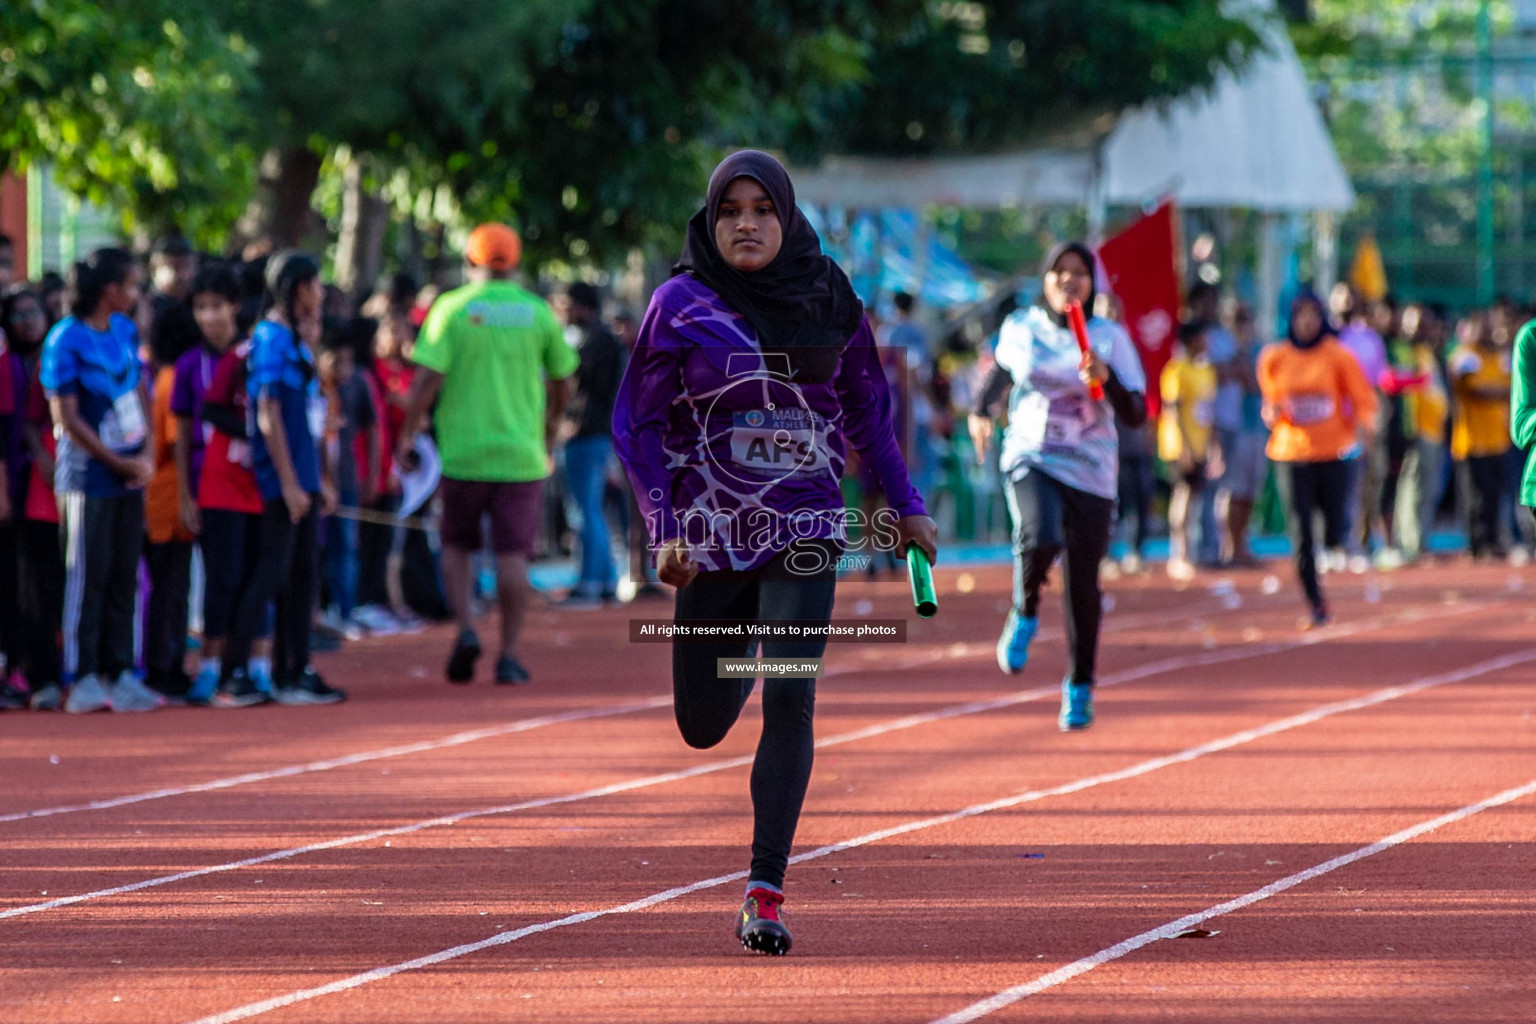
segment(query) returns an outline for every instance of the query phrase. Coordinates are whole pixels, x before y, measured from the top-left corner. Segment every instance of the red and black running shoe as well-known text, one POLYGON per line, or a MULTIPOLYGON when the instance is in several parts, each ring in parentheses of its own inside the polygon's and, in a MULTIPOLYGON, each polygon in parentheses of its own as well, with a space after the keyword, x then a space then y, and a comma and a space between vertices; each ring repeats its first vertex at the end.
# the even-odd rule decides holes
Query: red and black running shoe
POLYGON ((792 945, 791 935, 780 914, 780 907, 784 900, 783 894, 769 889, 756 887, 749 890, 739 912, 735 932, 745 949, 779 957, 788 953, 792 945))

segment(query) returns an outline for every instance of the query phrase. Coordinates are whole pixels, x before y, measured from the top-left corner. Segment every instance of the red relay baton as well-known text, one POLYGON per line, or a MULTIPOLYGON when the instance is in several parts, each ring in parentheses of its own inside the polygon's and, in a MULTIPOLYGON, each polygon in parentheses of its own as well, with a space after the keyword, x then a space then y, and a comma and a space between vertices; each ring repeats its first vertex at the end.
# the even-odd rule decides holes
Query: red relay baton
MULTIPOLYGON (((1067 315, 1069 324, 1082 354, 1087 355, 1090 350, 1085 318, 1080 303, 1074 301, 1067 306, 1067 315)), ((1088 382, 1090 397, 1097 402, 1104 398, 1102 384, 1096 380, 1088 382)))

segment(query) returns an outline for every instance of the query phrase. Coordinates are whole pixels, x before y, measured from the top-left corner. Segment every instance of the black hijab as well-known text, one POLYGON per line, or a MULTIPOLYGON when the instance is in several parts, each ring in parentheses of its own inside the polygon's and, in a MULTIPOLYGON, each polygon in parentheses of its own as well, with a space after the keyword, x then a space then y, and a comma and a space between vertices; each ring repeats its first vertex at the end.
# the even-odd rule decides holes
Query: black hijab
POLYGON ((1061 242, 1050 249, 1041 263, 1040 275, 1042 282, 1039 304, 1058 327, 1067 328, 1068 322, 1065 313, 1059 313, 1051 307, 1045 295, 1043 283, 1046 275, 1050 273, 1064 256, 1070 253, 1078 255, 1088 269, 1090 277, 1090 294, 1082 304, 1086 319, 1091 319, 1097 294, 1097 259, 1092 250, 1082 242, 1061 242))
POLYGON ((822 252, 820 239, 796 204, 793 186, 783 166, 767 153, 746 149, 725 159, 711 175, 705 206, 690 219, 684 247, 673 273, 688 272, 715 291, 728 305, 753 325, 763 352, 782 352, 788 357, 795 383, 823 383, 835 374, 843 348, 862 323, 863 307, 843 270, 822 252), (720 253, 715 240, 715 225, 721 201, 730 183, 744 176, 761 184, 773 201, 782 229, 782 247, 774 260, 758 271, 744 274, 731 266, 720 253))
POLYGON ((1322 301, 1316 294, 1310 291, 1302 291, 1293 299, 1287 327, 1287 335, 1291 343, 1301 349, 1312 349, 1331 333, 1326 311, 1322 301), (1310 304, 1315 307, 1319 318, 1319 326, 1317 335, 1310 339, 1297 338, 1295 323, 1297 310, 1304 304, 1310 304))

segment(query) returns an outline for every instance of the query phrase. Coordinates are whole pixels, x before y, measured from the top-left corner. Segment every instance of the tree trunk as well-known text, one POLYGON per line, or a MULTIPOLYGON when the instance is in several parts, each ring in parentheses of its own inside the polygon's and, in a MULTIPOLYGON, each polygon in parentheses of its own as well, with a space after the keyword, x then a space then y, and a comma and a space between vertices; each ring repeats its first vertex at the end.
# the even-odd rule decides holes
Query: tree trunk
POLYGON ((231 235, 228 249, 233 256, 250 249, 255 252, 299 245, 311 224, 310 199, 318 181, 322 158, 306 147, 270 148, 262 158, 256 190, 231 235))
POLYGON ((360 303, 372 291, 382 266, 383 244, 389 218, 388 203, 364 189, 362 160, 354 158, 345 166, 341 225, 336 257, 336 284, 347 294, 360 303))

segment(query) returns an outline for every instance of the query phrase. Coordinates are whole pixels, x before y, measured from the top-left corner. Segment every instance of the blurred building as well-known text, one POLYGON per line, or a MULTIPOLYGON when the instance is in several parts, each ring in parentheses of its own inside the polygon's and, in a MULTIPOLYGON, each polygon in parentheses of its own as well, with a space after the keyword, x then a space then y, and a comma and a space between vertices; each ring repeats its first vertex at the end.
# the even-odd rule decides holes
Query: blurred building
POLYGON ((46 270, 62 272, 73 262, 96 247, 120 243, 121 237, 117 218, 63 191, 44 165, 34 165, 22 174, 0 174, 0 232, 11 237, 16 247, 18 277, 35 280, 46 270))

